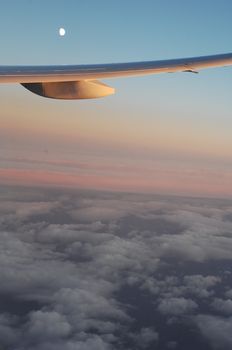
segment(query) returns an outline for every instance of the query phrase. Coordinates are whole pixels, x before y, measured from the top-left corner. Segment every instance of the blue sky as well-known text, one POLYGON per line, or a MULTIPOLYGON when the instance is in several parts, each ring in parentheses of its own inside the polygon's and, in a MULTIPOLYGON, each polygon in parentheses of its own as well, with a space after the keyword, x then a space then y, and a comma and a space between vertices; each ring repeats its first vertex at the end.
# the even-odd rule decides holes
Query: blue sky
POLYGON ((64 1, 56 0, 44 1, 24 0, 17 2, 11 1, 1 1, 1 33, 2 55, 1 59, 2 63, 64 63, 76 63, 129 60, 137 60, 187 56, 230 51, 231 47, 230 33, 231 29, 231 17, 232 5, 231 1, 197 1, 193 3, 189 1, 157 1, 146 0, 142 2, 137 0, 117 1, 64 1), (67 31, 66 38, 61 41, 57 34, 58 26, 64 26, 67 31))
MULTIPOLYGON (((212 172, 214 168, 217 173, 215 181, 221 176, 227 176, 223 190, 231 180, 232 141, 230 131, 232 127, 231 108, 231 96, 232 72, 230 67, 202 71, 199 75, 187 74, 168 74, 126 79, 111 79, 104 81, 116 88, 116 95, 102 100, 78 101, 71 102, 46 100, 31 94, 18 85, 0 85, 2 136, 2 156, 21 157, 30 156, 25 153, 31 150, 30 158, 36 159, 39 148, 58 149, 63 151, 51 156, 63 161, 67 153, 72 153, 76 161, 82 157, 88 162, 92 162, 89 156, 100 157, 102 163, 106 164, 115 157, 113 164, 126 162, 123 156, 132 159, 143 169, 144 158, 149 159, 149 166, 155 160, 170 161, 171 173, 183 167, 188 171, 205 172, 213 179, 212 172), (210 164, 209 168, 202 170, 202 163, 210 164)), ((173 58, 230 52, 232 25, 231 21, 232 5, 231 1, 132 1, 44 1, 24 0, 19 2, 13 1, 1 1, 0 26, 1 64, 59 64, 118 62, 173 58), (62 38, 57 34, 60 26, 66 28, 66 35, 62 38)), ((192 192, 190 184, 194 181, 186 175, 186 180, 189 184, 188 191, 192 192)), ((203 194, 203 182, 197 192, 203 194)), ((153 190, 157 191, 162 190, 158 185, 153 190)), ((174 192, 182 190, 179 185, 174 192)), ((166 170, 167 183, 170 182, 166 170)), ((214 187, 212 182, 210 193, 214 187)))

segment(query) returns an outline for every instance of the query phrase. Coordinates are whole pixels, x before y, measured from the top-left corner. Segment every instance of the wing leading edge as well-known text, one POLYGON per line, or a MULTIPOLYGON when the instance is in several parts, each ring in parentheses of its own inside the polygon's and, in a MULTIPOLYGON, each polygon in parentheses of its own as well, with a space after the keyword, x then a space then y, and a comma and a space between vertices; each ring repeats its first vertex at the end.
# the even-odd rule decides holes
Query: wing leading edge
POLYGON ((126 77, 152 74, 182 72, 195 72, 202 69, 232 65, 232 53, 216 55, 166 60, 138 62, 105 64, 87 65, 68 65, 46 66, 0 66, 0 83, 20 83, 31 91, 42 96, 54 98, 74 99, 102 97, 114 93, 114 89, 96 80, 98 79, 126 77))

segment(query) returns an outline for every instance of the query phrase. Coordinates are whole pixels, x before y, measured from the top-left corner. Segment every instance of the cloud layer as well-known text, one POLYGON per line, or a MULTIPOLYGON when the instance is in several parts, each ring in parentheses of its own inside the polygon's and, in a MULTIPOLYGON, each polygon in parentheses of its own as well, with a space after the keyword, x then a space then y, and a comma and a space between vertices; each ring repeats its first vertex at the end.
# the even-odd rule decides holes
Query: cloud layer
POLYGON ((147 349, 181 349, 187 345, 207 349, 227 349, 230 345, 232 290, 231 280, 232 240, 232 202, 228 201, 111 193, 62 191, 18 188, 2 188, 0 206, 1 217, 0 256, 0 278, 2 282, 0 288, 0 342, 5 349, 24 350, 34 349, 38 350, 147 349), (178 332, 179 327, 184 328, 185 336, 181 337, 178 332), (193 338, 191 329, 199 335, 193 338))

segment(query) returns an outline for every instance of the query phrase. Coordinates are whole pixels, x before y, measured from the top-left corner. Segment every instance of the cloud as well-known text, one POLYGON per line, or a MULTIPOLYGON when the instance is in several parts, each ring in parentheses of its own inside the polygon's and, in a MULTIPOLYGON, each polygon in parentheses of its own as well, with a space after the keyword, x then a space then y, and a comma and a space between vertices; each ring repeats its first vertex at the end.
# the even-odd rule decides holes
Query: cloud
POLYGON ((165 276, 162 280, 158 280, 153 277, 150 277, 145 280, 141 286, 141 290, 147 290, 154 295, 160 295, 165 298, 176 297, 182 297, 180 296, 188 297, 207 298, 214 294, 214 287, 221 282, 221 277, 209 275, 205 276, 198 274, 196 275, 187 275, 182 278, 175 276, 165 276))
POLYGON ((202 298, 206 298, 212 295, 213 291, 208 289, 210 289, 216 285, 221 282, 221 278, 216 276, 212 276, 192 275, 190 276, 185 276, 184 279, 184 283, 189 293, 197 296, 202 298))
POLYGON ((18 321, 17 317, 4 313, 6 314, 0 314, 0 342, 1 346, 11 347, 19 341, 20 337, 20 333, 18 327, 18 321))
POLYGON ((37 215, 49 213, 50 211, 58 206, 58 202, 34 202, 36 203, 30 202, 16 202, 10 201, 6 202, 7 201, 0 203, 0 209, 1 213, 6 214, 11 214, 15 215, 18 219, 25 219, 33 215, 37 215))
POLYGON ((33 345, 33 349, 38 350, 111 350, 113 349, 111 345, 103 340, 100 336, 94 335, 90 335, 87 339, 80 341, 82 340, 63 340, 47 342, 47 341, 43 342, 35 343, 24 344, 21 348, 20 344, 19 347, 15 349, 17 350, 30 350, 33 345))
POLYGON ((124 211, 118 208, 113 208, 107 207, 101 206, 103 207, 97 206, 93 206, 95 207, 88 207, 74 211, 71 214, 73 218, 88 222, 91 221, 95 221, 99 220, 103 221, 107 220, 118 219, 126 214, 125 213, 124 211))
MULTIPOLYGON (((230 234, 232 227, 232 222, 224 219, 225 212, 230 212, 231 206, 226 202, 214 201, 143 195, 39 190, 26 191, 18 188, 14 196, 14 190, 6 191, 0 201, 1 227, 0 244, 0 295, 7 300, 3 307, 0 302, 0 343, 16 350, 48 350, 99 349, 109 350, 133 348, 146 349, 153 345, 159 348, 163 343, 162 327, 159 323, 160 318, 167 320, 172 316, 183 319, 190 315, 196 325, 201 329, 202 320, 196 316, 203 301, 209 310, 228 316, 229 302, 216 296, 219 285, 229 300, 230 296, 229 280, 224 273, 220 274, 210 266, 221 259, 231 261, 232 238, 230 234), (147 310, 152 313, 152 318, 144 323, 143 315, 147 310)), ((164 339, 173 348, 178 341, 172 338, 164 339)), ((231 271, 229 262, 224 271, 231 271)), ((220 316, 217 320, 226 321, 220 316)))
POLYGON ((176 349, 178 345, 179 344, 175 341, 169 341, 166 346, 167 346, 167 349, 176 349))
POLYGON ((64 316, 54 311, 43 311, 39 310, 30 313, 28 321, 28 327, 26 327, 26 331, 27 331, 31 339, 32 339, 36 342, 39 342, 41 338, 43 341, 67 337, 71 331, 71 327, 64 316))
POLYGON ((130 336, 133 340, 135 344, 136 347, 140 346, 139 347, 142 349, 147 349, 145 348, 151 347, 151 345, 157 342, 159 338, 159 336, 158 332, 151 328, 145 328, 145 327, 141 329, 139 334, 131 334, 130 336))
MULTIPOLYGON (((110 321, 118 320, 122 322, 130 319, 111 295, 107 299, 103 289, 100 293, 95 289, 89 289, 87 284, 82 288, 70 289, 64 288, 58 291, 54 296, 53 302, 54 304, 54 309, 58 312, 66 316, 72 324, 78 331, 87 329, 93 327, 104 332, 102 327, 106 328, 106 332, 111 332, 114 326, 110 321), (106 321, 104 325, 104 320, 106 321), (99 322, 100 328, 98 325, 99 322)), ((94 287, 90 283, 89 287, 94 287)))
POLYGON ((232 329, 232 318, 224 318, 216 316, 206 315, 197 315, 195 318, 196 323, 205 338, 209 341, 210 345, 213 349, 230 349, 232 346, 231 327, 232 329))
POLYGON ((171 298, 162 300, 158 305, 158 311, 164 315, 170 315, 177 316, 191 313, 197 310, 198 306, 195 302, 190 299, 186 299, 186 298, 181 297, 179 298, 171 298))
POLYGON ((225 294, 227 297, 232 299, 232 289, 228 289, 230 290, 227 290, 225 294))
POLYGON ((224 300, 219 298, 215 298, 211 305, 215 310, 222 314, 230 316, 231 315, 232 317, 232 300, 230 299, 224 300))

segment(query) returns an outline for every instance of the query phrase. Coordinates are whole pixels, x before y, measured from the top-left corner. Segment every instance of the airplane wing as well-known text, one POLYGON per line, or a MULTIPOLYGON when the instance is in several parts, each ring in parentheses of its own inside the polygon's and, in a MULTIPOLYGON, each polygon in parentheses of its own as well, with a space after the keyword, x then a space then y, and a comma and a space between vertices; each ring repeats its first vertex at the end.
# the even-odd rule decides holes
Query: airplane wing
POLYGON ((97 80, 99 79, 124 77, 154 74, 180 72, 189 72, 196 73, 201 69, 232 65, 232 53, 223 54, 208 56, 152 61, 124 63, 85 65, 67 65, 45 66, 0 66, 0 83, 19 83, 29 90, 41 96, 46 97, 60 99, 82 99, 103 97, 114 93, 114 89, 97 80))

